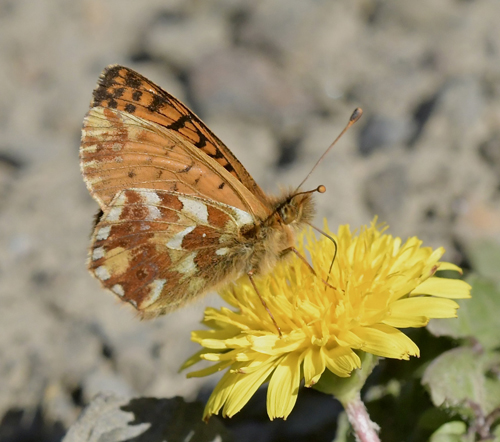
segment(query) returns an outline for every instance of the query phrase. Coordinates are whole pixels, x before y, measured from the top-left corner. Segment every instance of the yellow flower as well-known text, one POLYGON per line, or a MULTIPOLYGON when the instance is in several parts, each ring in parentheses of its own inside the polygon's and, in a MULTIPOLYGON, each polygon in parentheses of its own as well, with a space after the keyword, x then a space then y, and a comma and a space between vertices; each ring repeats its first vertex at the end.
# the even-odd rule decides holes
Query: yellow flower
POLYGON ((242 408, 262 384, 268 381, 267 408, 270 419, 288 416, 296 401, 301 379, 310 387, 316 384, 326 369, 341 377, 348 377, 353 370, 360 367, 359 350, 388 358, 407 359, 411 356, 419 356, 419 349, 399 328, 426 326, 430 318, 455 318, 458 304, 449 298, 470 298, 470 285, 460 280, 434 277, 436 270, 452 270, 460 272, 460 268, 450 263, 438 262, 445 250, 421 247, 422 242, 414 236, 405 242, 386 234, 373 221, 370 227, 364 227, 358 235, 351 234, 349 226, 340 226, 337 236, 325 229, 338 242, 338 253, 326 286, 325 281, 334 253, 334 245, 327 237, 317 239, 311 231, 305 233, 306 245, 300 250, 304 256, 308 250, 317 276, 296 256, 277 266, 270 274, 256 280, 258 289, 283 332, 281 337, 246 276, 219 294, 236 310, 207 308, 203 323, 211 329, 192 332, 192 340, 205 347, 184 364, 184 369, 201 360, 215 362, 212 366, 189 374, 190 377, 207 375, 229 368, 215 388, 205 408, 204 419, 222 410, 224 416, 232 416, 242 408))

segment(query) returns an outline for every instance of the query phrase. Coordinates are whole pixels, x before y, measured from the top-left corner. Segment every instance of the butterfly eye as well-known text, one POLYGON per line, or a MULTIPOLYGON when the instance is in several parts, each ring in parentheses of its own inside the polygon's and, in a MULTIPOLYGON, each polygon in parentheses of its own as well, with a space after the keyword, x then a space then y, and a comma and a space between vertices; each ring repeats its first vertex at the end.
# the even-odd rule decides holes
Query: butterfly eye
POLYGON ((298 215, 298 211, 296 206, 295 206, 289 202, 288 202, 279 210, 281 218, 282 218, 283 222, 287 225, 293 222, 297 219, 298 215))

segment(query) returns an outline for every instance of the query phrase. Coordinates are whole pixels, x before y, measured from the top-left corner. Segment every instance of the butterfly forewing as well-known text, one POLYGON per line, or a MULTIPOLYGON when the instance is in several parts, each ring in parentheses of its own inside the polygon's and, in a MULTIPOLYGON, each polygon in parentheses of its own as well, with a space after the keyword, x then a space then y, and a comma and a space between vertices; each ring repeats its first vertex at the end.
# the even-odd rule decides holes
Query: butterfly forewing
POLYGON ((248 189, 215 161, 181 137, 177 133, 157 124, 120 110, 101 107, 93 107, 84 120, 82 145, 80 151, 81 169, 89 190, 104 210, 119 190, 131 188, 145 188, 174 191, 185 194, 197 195, 248 211, 258 217, 266 217, 269 211, 248 189))
POLYGON ((139 117, 150 122, 156 123, 178 134, 195 147, 214 160, 227 171, 240 181, 258 199, 263 203, 267 204, 267 198, 265 194, 242 165, 232 153, 210 130, 195 114, 174 97, 155 84, 138 73, 126 67, 116 65, 105 68, 94 91, 91 107, 103 107, 120 110, 139 117))
POLYGON ((146 317, 156 316, 173 309, 204 291, 236 277, 241 270, 247 253, 244 242, 237 240, 240 231, 253 226, 253 218, 246 212, 224 204, 197 197, 162 190, 128 189, 117 194, 99 221, 95 229, 91 251, 90 269, 104 286, 135 306, 146 317), (235 264, 228 267, 228 259, 235 264))

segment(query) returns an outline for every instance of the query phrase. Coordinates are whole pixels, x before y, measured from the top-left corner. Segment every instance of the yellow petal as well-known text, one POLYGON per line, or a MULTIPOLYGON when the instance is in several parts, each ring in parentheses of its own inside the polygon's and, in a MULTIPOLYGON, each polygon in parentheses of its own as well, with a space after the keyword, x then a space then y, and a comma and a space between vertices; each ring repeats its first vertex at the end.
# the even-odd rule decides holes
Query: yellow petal
POLYGON ((446 262, 441 262, 439 263, 438 264, 439 267, 438 267, 437 271, 443 271, 447 270, 452 271, 456 271, 460 273, 461 274, 463 273, 462 269, 458 266, 454 264, 446 262))
POLYGON ((358 349, 362 347, 363 343, 363 340, 349 330, 339 332, 337 339, 337 342, 343 346, 349 346, 352 348, 358 349))
POLYGON ((188 373, 186 376, 187 378, 202 377, 210 375, 223 370, 230 366, 232 362, 230 361, 224 361, 219 363, 203 369, 188 373))
POLYGON ((224 405, 230 396, 232 390, 239 375, 228 371, 224 375, 218 383, 209 398, 205 407, 203 415, 203 419, 207 420, 211 415, 218 414, 223 405, 224 405))
POLYGON ((327 368, 333 373, 340 377, 348 377, 355 368, 359 368, 361 366, 361 362, 358 356, 348 347, 337 347, 331 350, 326 350, 322 347, 327 368))
MULTIPOLYGON (((211 395, 205 407, 204 414, 204 421, 213 414, 217 414, 223 406, 223 416, 230 417, 239 411, 249 401, 252 396, 267 378, 274 368, 274 364, 262 364, 262 369, 248 374, 235 373, 231 371, 226 372, 217 385, 211 395)), ((243 366, 238 363, 232 367, 243 366)))
POLYGON ((270 380, 267 395, 267 410, 270 421, 277 417, 287 418, 296 402, 300 383, 300 374, 299 353, 289 353, 280 362, 273 373, 270 380))
POLYGON ((427 325, 430 319, 429 317, 425 316, 415 316, 411 317, 391 315, 382 320, 381 323, 397 328, 423 327, 427 325))
POLYGON ((455 279, 432 277, 423 282, 411 292, 411 296, 419 295, 423 294, 446 298, 458 299, 471 298, 470 294, 471 286, 464 281, 455 279))
POLYGON ((218 350, 208 350, 203 348, 188 358, 182 365, 179 370, 180 371, 190 367, 201 360, 201 355, 205 354, 207 352, 216 351, 218 350))
POLYGON ((387 317, 381 323, 398 328, 419 327, 423 327, 433 318, 453 318, 457 316, 456 311, 459 306, 456 302, 449 299, 418 296, 420 297, 407 298, 399 300, 391 304, 387 317))
POLYGON ((445 251, 446 250, 442 247, 437 248, 439 249, 434 250, 427 260, 429 262, 436 262, 444 255, 445 251))
POLYGON ((243 361, 247 359, 242 355, 246 354, 240 350, 242 349, 237 348, 237 349, 224 352, 210 352, 204 353, 201 357, 201 359, 208 361, 214 362, 235 360, 243 361))
POLYGON ((303 366, 305 385, 306 387, 310 387, 318 382, 325 369, 325 359, 321 350, 320 347, 311 347, 306 350, 304 357, 303 366))
POLYGON ((265 382, 276 366, 276 362, 266 362, 261 364, 260 369, 254 372, 246 374, 236 374, 234 385, 231 394, 223 408, 223 416, 231 417, 235 414, 240 411, 242 407, 246 404, 255 393, 261 385, 265 382))
POLYGON ((353 333, 357 334, 365 343, 362 350, 379 356, 398 359, 408 359, 410 355, 419 356, 419 348, 407 336, 395 328, 382 324, 378 324, 368 327, 359 327, 352 329, 353 333))
POLYGON ((290 334, 282 338, 281 339, 277 333, 256 337, 249 336, 249 339, 251 343, 251 348, 258 352, 272 355, 295 351, 303 341, 303 337, 301 333, 299 337, 295 332, 295 336, 290 334))

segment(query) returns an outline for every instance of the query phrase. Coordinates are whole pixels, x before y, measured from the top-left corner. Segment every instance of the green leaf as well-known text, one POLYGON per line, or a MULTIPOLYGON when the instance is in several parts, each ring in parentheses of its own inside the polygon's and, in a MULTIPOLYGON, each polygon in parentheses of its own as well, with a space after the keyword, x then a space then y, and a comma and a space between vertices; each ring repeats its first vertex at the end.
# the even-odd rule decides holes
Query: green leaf
POLYGON ((493 432, 493 436, 495 436, 494 440, 491 442, 500 442, 500 424, 498 424, 495 428, 493 432))
POLYGON ((447 423, 443 425, 437 430, 433 433, 428 442, 465 442, 470 440, 466 433, 467 431, 467 427, 465 423, 461 421, 453 421, 447 423))
POLYGON ((484 416, 500 405, 500 380, 488 377, 489 372, 500 364, 500 354, 495 352, 481 353, 466 347, 461 347, 446 352, 434 360, 427 368, 422 379, 422 384, 428 387, 434 405, 450 408, 472 419, 475 415, 475 411, 471 408, 473 403, 477 406, 484 416))
POLYGON ((500 355, 497 355, 497 360, 495 365, 494 360, 490 366, 497 365, 491 370, 494 375, 495 376, 491 377, 487 376, 485 380, 485 387, 486 393, 485 402, 485 406, 487 410, 493 410, 500 406, 500 381, 498 378, 498 371, 500 367, 500 355))
POLYGON ((458 318, 448 319, 435 319, 430 321, 427 327, 430 332, 436 336, 449 336, 456 339, 461 338, 471 338, 477 341, 486 349, 492 349, 500 347, 500 334, 498 330, 498 312, 500 312, 500 290, 498 285, 478 275, 472 275, 466 280, 472 287, 472 299, 456 300, 460 306, 458 313, 458 318))
POLYGON ((490 280, 500 283, 500 244, 493 241, 486 241, 482 240, 474 243, 467 246, 467 253, 472 265, 472 267, 477 273, 490 280))

